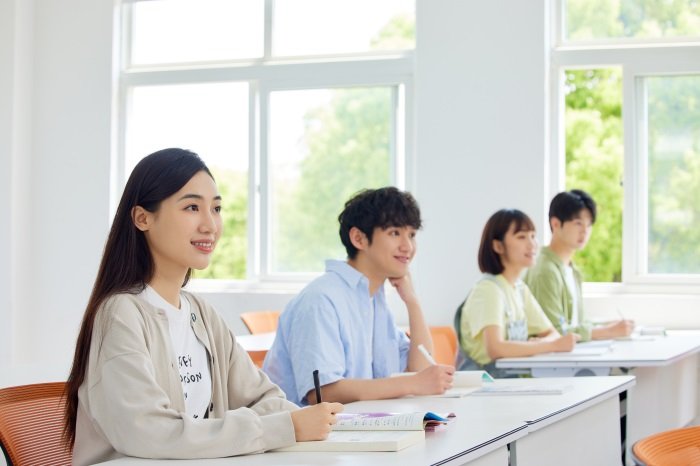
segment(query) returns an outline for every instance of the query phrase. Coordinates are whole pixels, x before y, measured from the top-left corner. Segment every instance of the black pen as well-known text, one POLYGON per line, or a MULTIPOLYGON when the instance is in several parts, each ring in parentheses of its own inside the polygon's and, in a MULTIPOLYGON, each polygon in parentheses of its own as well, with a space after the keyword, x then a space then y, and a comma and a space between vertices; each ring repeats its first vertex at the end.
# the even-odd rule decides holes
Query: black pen
POLYGON ((314 385, 315 386, 316 402, 317 404, 322 402, 321 396, 321 392, 319 380, 319 371, 314 369, 313 373, 314 385))

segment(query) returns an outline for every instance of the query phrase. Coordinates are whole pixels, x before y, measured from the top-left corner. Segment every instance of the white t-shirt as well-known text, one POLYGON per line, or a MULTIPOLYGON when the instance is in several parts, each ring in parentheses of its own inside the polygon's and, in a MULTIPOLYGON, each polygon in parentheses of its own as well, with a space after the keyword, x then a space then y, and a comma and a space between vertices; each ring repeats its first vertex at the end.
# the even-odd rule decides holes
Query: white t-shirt
POLYGON ((570 325, 574 326, 579 326, 579 303, 577 299, 577 291, 573 268, 565 265, 563 268, 564 270, 564 278, 568 289, 571 296, 573 297, 572 302, 572 313, 570 325))
POLYGON ((181 309, 174 307, 164 299, 151 287, 147 286, 140 296, 151 304, 166 311, 169 324, 169 331, 175 355, 177 359, 185 404, 186 414, 195 418, 203 418, 210 404, 212 390, 211 375, 206 348, 202 342, 197 338, 190 324, 191 316, 189 301, 181 294, 181 309))

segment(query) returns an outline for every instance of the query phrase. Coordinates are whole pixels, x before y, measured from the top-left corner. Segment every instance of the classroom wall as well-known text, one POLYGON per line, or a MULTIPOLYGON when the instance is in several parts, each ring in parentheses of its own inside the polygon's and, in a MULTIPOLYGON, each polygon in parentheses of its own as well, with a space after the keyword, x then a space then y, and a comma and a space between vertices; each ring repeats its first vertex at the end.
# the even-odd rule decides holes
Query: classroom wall
POLYGON ((112 85, 112 11, 115 3, 110 0, 3 0, 2 8, 12 14, 0 15, 10 28, 0 27, 10 41, 3 41, 0 64, 11 73, 3 73, 2 97, 10 96, 12 104, 8 109, 3 105, 0 115, 12 121, 2 131, 9 131, 10 142, 3 144, 0 163, 11 168, 10 209, 11 215, 10 240, 2 242, 2 258, 8 257, 9 280, 0 280, 4 284, 8 283, 9 304, 0 310, 0 320, 14 322, 11 338, 2 338, 2 348, 3 362, 10 360, 16 364, 40 362, 65 361, 75 340, 75 331, 88 297, 109 223, 109 182, 112 85))
MULTIPOLYGON (((16 6, 16 1, 2 0, 0 4, 0 70, 7 70, 8 72, 0 72, 0 152, 5 169, 0 170, 0 198, 11 204, 11 193, 12 167, 10 163, 14 138, 13 103, 14 73, 8 71, 14 70, 13 62, 15 55, 15 31, 14 22, 16 6)), ((11 258, 9 245, 12 237, 11 230, 13 208, 4 208, 0 213, 0 246, 0 278, 0 309, 12 310, 11 301, 11 281, 10 264, 11 258)), ((0 326, 0 355, 5 355, 11 359, 12 337, 12 316, 11 312, 5 312, 2 320, 4 324, 0 326)))
POLYGON ((547 78, 546 17, 542 1, 503 0, 496 2, 482 2, 474 0, 418 0, 416 79, 417 151, 417 195, 424 213, 425 227, 419 238, 420 248, 415 275, 421 298, 431 314, 428 318, 433 322, 448 322, 478 276, 477 254, 482 229, 490 215, 502 208, 517 208, 528 213, 539 226, 545 215, 545 163, 549 150, 546 137, 547 109, 547 78))
MULTIPOLYGON (((109 226, 110 169, 113 139, 112 88, 115 70, 112 61, 114 0, 0 0, 0 167, 0 191, 11 204, 0 216, 0 323, 0 367, 24 364, 52 364, 68 366, 77 330, 91 288, 109 226)), ((517 207, 529 213, 542 229, 548 196, 547 159, 551 154, 547 137, 547 49, 545 0, 482 2, 471 0, 418 0, 416 71, 416 141, 415 192, 423 211, 426 226, 419 236, 419 252, 413 268, 415 281, 430 325, 449 325, 455 308, 478 275, 476 255, 481 230, 489 214, 502 207, 517 207)), ((663 295, 586 295, 592 311, 615 317, 615 309, 621 302, 630 318, 665 319, 677 326, 700 328, 697 294, 663 295)), ((265 287, 232 292, 204 291, 237 333, 246 332, 237 315, 246 310, 281 309, 297 290, 265 287)), ((406 323, 406 315, 395 293, 388 293, 400 326, 406 323)))

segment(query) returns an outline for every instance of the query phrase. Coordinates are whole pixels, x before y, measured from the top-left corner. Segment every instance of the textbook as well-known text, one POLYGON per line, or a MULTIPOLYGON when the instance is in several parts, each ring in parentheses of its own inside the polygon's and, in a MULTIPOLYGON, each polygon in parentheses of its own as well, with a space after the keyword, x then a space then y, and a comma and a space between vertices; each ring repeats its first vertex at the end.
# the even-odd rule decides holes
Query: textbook
POLYGON ((560 384, 556 385, 535 385, 495 385, 486 387, 482 387, 472 392, 472 396, 501 395, 544 395, 561 394, 573 388, 573 385, 560 384))
POLYGON ((332 431, 326 440, 320 441, 298 442, 290 446, 271 450, 286 452, 337 452, 360 451, 374 452, 385 451, 398 451, 425 440, 425 430, 409 430, 407 431, 332 431))
POLYGON ((424 440, 426 431, 433 431, 449 423, 448 417, 455 417, 451 412, 443 416, 433 413, 418 412, 412 413, 341 413, 337 414, 339 422, 332 426, 332 431, 325 441, 298 442, 292 446, 280 448, 274 451, 397 451, 424 440))
POLYGON ((374 412, 370 413, 340 413, 336 415, 338 419, 338 423, 333 426, 333 431, 377 430, 417 430, 434 431, 448 424, 450 418, 455 416, 454 413, 440 413, 424 412, 402 413, 389 413, 374 412))
MULTIPOLYGON (((425 395, 428 397, 453 398, 460 398, 468 395, 478 388, 486 384, 494 383, 494 380, 488 372, 484 371, 456 371, 454 374, 454 379, 453 388, 448 390, 444 394, 430 395, 425 395)), ((416 374, 412 372, 392 374, 392 377, 416 374)))

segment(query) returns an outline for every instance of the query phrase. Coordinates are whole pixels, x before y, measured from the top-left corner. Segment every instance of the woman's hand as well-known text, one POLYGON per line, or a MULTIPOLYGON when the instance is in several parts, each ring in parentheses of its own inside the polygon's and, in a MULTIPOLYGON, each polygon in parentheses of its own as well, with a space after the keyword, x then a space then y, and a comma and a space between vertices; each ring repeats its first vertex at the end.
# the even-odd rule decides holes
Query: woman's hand
POLYGON ((339 403, 329 403, 324 402, 291 412, 291 415, 295 433, 296 442, 325 440, 330 432, 332 424, 337 424, 338 420, 335 414, 343 411, 344 407, 339 403))

